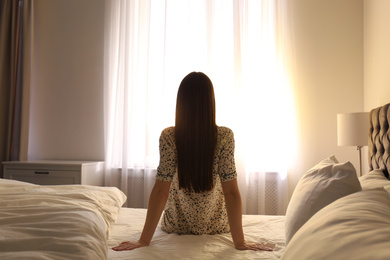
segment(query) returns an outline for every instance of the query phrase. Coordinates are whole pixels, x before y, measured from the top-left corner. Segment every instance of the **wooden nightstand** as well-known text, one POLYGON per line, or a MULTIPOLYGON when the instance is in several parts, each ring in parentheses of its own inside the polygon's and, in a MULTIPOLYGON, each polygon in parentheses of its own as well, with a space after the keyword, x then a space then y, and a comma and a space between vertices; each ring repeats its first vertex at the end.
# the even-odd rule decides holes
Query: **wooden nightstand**
POLYGON ((17 161, 3 162, 3 168, 4 178, 22 181, 42 185, 53 185, 76 184, 90 185, 103 186, 104 182, 104 162, 84 161, 65 161, 43 160, 41 161, 17 161))

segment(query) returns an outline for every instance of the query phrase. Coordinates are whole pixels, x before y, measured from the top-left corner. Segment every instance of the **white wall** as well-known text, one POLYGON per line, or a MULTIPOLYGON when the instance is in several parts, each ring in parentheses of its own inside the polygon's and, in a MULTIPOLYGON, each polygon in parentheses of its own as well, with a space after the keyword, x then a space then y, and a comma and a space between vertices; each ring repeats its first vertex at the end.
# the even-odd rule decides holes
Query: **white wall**
MULTIPOLYGON (((364 3, 364 106, 366 111, 369 111, 374 108, 390 103, 390 35, 389 31, 390 25, 390 1, 384 0, 365 0, 364 3)), ((364 157, 364 163, 367 170, 368 168, 368 161, 367 148, 364 157)))
POLYGON ((341 161, 349 160, 358 168, 358 154, 355 147, 337 147, 337 113, 360 112, 364 110, 363 103, 363 1, 351 0, 293 0, 292 11, 294 18, 296 69, 295 89, 301 138, 300 143, 300 162, 290 175, 289 184, 291 193, 301 175, 321 160, 333 154, 341 161))
POLYGON ((390 18, 390 1, 386 0, 365 0, 364 3, 364 83, 364 106, 367 111, 390 102, 390 18))
POLYGON ((104 4, 104 0, 35 0, 34 10, 35 26, 33 77, 31 96, 31 103, 29 147, 28 159, 61 159, 104 160, 103 96, 104 4))

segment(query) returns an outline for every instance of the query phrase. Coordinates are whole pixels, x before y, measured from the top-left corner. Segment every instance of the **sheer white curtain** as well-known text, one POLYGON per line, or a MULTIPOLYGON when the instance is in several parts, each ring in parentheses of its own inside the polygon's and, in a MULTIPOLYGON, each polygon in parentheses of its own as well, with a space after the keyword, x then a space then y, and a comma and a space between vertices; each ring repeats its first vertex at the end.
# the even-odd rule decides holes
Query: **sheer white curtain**
POLYGON ((245 214, 283 214, 287 197, 287 169, 291 160, 294 147, 295 127, 293 97, 285 68, 286 18, 285 6, 286 0, 253 1, 171 0, 107 0, 106 12, 105 101, 106 184, 120 187, 129 196, 128 207, 146 207, 159 159, 158 141, 161 131, 166 127, 174 125, 175 106, 177 90, 182 78, 192 71, 202 71, 210 77, 214 84, 217 110, 217 124, 228 126, 234 131, 236 140, 236 161, 245 214), (276 211, 267 211, 267 205, 271 205, 276 211))

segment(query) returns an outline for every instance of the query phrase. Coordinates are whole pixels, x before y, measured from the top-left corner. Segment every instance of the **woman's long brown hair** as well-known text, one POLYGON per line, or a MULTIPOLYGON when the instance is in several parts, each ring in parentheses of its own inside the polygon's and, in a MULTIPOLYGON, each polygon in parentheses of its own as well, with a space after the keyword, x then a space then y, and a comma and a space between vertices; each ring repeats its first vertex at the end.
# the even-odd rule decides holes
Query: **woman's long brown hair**
POLYGON ((175 134, 178 162, 178 171, 179 187, 188 191, 193 191, 197 193, 205 191, 210 191, 213 187, 213 168, 214 156, 217 140, 217 128, 215 118, 215 101, 213 85, 211 81, 204 73, 198 72, 192 72, 183 79, 178 90, 176 107, 175 134))

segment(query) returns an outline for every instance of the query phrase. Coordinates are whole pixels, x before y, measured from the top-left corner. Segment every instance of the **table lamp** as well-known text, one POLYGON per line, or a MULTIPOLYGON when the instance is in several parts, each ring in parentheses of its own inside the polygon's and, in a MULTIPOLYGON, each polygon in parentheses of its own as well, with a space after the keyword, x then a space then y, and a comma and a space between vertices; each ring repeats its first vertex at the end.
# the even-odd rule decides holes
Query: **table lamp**
POLYGON ((361 148, 368 145, 368 140, 369 118, 369 112, 361 112, 359 113, 346 113, 337 115, 337 134, 338 146, 356 146, 359 153, 360 175, 362 177, 362 169, 361 148))

